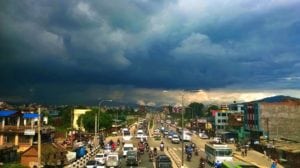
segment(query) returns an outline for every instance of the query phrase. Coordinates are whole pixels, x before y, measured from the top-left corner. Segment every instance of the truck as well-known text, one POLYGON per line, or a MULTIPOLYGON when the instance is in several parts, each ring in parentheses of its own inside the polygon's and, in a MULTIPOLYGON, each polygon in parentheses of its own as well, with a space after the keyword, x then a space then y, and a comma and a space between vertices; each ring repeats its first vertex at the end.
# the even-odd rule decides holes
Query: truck
POLYGON ((107 155, 106 162, 106 167, 113 168, 119 168, 120 166, 120 162, 118 153, 111 153, 107 155))

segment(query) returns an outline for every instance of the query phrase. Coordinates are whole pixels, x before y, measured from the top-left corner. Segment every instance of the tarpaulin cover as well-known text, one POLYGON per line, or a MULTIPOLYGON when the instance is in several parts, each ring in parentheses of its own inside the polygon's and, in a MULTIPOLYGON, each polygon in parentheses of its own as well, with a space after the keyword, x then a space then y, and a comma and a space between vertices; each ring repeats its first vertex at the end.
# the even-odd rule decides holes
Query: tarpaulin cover
POLYGON ((12 110, 0 110, 0 117, 7 117, 12 115, 16 113, 18 111, 12 110))
POLYGON ((33 118, 37 118, 40 116, 38 114, 34 113, 24 113, 23 116, 23 118, 29 118, 27 119, 33 118))

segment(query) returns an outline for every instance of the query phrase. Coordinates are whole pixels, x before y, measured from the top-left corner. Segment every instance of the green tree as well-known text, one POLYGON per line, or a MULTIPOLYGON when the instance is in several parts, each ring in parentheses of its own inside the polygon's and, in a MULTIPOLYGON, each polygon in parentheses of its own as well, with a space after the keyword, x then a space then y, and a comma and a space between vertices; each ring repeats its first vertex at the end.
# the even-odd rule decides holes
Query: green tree
POLYGON ((112 116, 108 113, 106 112, 102 112, 100 113, 99 122, 99 127, 102 128, 110 128, 112 126, 113 120, 112 116))
POLYGON ((190 113, 186 115, 191 117, 189 118, 192 118, 193 115, 193 118, 199 117, 203 117, 204 115, 204 105, 201 103, 193 102, 190 104, 189 105, 187 109, 187 112, 190 113))
POLYGON ((92 110, 92 111, 87 112, 83 115, 80 116, 78 120, 79 123, 82 119, 83 128, 84 127, 86 131, 91 132, 93 132, 95 128, 95 116, 96 112, 92 110))

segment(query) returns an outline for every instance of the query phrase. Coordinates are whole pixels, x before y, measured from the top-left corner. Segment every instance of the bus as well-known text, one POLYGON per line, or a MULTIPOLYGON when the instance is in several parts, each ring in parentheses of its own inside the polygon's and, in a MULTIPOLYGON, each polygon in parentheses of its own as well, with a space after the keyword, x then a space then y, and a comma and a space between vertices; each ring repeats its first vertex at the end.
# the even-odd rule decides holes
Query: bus
POLYGON ((205 144, 205 150, 207 163, 208 162, 212 164, 216 163, 218 161, 222 163, 222 162, 227 161, 232 161, 233 159, 232 153, 232 149, 227 145, 219 144, 205 144))
POLYGON ((260 168, 257 166, 252 164, 239 161, 234 162, 230 162, 226 161, 222 163, 222 168, 260 168))
POLYGON ((132 136, 128 128, 123 128, 122 131, 122 136, 123 142, 130 141, 132 137, 132 136))

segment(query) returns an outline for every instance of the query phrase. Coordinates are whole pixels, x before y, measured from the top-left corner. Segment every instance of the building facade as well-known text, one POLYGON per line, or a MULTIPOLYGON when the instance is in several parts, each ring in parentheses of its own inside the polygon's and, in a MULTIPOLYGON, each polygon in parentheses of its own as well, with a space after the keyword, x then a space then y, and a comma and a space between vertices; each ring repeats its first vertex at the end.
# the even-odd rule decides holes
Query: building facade
MULTIPOLYGON (((12 110, 1 110, 0 113, 0 123, 1 121, 0 130, 0 146, 11 145, 17 146, 18 147, 18 151, 23 151, 29 148, 36 140, 37 142, 38 126, 38 114, 18 111, 12 110)), ((41 136, 43 141, 50 141, 51 139, 54 135, 54 128, 50 126, 45 125, 41 122, 41 136)))

